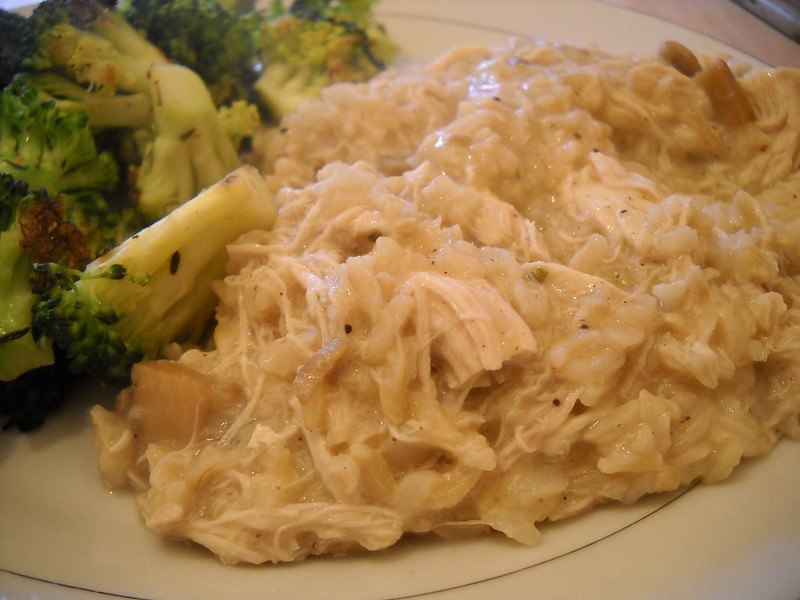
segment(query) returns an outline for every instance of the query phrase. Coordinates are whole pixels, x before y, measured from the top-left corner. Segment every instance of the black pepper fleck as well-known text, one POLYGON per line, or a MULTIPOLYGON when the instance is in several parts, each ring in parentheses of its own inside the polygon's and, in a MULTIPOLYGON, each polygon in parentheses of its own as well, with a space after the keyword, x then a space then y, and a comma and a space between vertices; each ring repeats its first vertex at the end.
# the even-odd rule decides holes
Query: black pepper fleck
POLYGON ((173 275, 177 273, 179 267, 180 261, 180 251, 175 251, 172 255, 170 259, 169 272, 173 275))

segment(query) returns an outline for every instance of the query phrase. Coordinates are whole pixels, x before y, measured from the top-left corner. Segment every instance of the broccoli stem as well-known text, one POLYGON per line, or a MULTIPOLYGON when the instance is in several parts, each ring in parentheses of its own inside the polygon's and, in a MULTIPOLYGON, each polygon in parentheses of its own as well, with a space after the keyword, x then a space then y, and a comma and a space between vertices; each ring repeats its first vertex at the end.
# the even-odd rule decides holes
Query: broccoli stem
MULTIPOLYGON (((53 30, 68 29, 75 36, 74 45, 69 46, 68 58, 64 61, 67 66, 79 66, 88 73, 93 73, 89 80, 94 86, 102 85, 107 74, 103 71, 113 70, 116 87, 126 92, 146 92, 149 86, 148 73, 151 64, 168 62, 165 55, 127 22, 121 14, 112 10, 106 10, 98 15, 91 25, 88 31, 74 28, 68 25, 57 26, 53 30), (95 65, 101 65, 100 72, 94 72, 95 65)), ((81 77, 80 70, 74 74, 81 77)))
POLYGON ((138 172, 139 206, 142 213, 151 218, 161 217, 190 197, 221 179, 240 165, 240 159, 234 146, 224 127, 207 87, 199 76, 188 68, 174 64, 153 64, 149 74, 154 127, 152 140, 145 151, 144 158, 138 172))
POLYGON ((73 112, 83 112, 87 113, 89 127, 95 131, 116 128, 137 129, 148 125, 152 118, 152 107, 149 93, 141 92, 126 94, 110 94, 96 92, 52 72, 26 73, 26 78, 44 99, 52 99, 59 108, 73 112))
POLYGON ((93 295, 112 307, 120 317, 117 327, 125 338, 142 340, 143 349, 150 354, 156 349, 145 341, 196 339, 202 334, 216 302, 211 283, 222 277, 227 259, 226 247, 241 234, 252 229, 265 229, 271 226, 276 213, 261 177, 253 167, 242 167, 233 173, 91 264, 87 267, 86 272, 103 271, 117 264, 122 265, 128 275, 126 280, 118 281, 102 278, 85 280, 93 295))
POLYGON ((129 61, 128 66, 132 67, 132 71, 144 76, 152 63, 167 62, 165 55, 147 39, 144 35, 129 24, 127 20, 118 12, 111 10, 107 10, 99 15, 93 23, 91 28, 93 32, 108 40, 116 49, 119 53, 129 61))

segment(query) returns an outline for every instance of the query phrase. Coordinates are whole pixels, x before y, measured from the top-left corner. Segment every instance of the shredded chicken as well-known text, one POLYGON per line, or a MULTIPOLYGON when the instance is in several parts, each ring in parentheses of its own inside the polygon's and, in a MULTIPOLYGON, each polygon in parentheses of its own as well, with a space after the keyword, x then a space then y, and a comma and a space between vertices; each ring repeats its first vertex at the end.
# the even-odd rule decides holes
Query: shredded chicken
POLYGON ((219 304, 212 348, 187 350, 178 360, 138 365, 114 412, 96 406, 93 413, 101 472, 110 487, 134 486, 146 525, 166 538, 194 540, 230 564, 293 561, 310 555, 386 548, 408 533, 465 535, 493 529, 529 545, 538 539, 537 522, 567 518, 606 501, 633 502, 643 495, 726 478, 743 458, 768 452, 782 435, 800 437, 800 76, 797 71, 747 72, 738 65, 729 70, 753 118, 723 120, 697 76, 718 58, 701 56, 687 74, 662 58, 613 57, 594 51, 513 41, 497 48, 459 47, 423 68, 380 76, 368 84, 335 86, 288 118, 269 140, 280 152, 266 177, 279 211, 273 230, 249 232, 229 247, 228 276, 216 286, 219 304))

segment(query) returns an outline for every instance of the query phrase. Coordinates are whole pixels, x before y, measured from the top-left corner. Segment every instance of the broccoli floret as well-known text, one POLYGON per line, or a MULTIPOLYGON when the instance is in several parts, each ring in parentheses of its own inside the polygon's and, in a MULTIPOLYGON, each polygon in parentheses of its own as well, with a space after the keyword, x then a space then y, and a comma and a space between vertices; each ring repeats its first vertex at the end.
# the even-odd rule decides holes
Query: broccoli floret
POLYGON ((20 14, 0 9, 0 89, 5 88, 13 78, 15 74, 21 71, 24 62, 30 51, 31 42, 29 33, 30 27, 27 19, 20 14))
MULTIPOLYGON (((237 145, 245 135, 236 119, 230 119, 231 134, 227 135, 226 128, 203 79, 189 68, 173 63, 118 11, 91 0, 44 0, 30 17, 32 36, 38 43, 36 52, 26 63, 27 71, 16 78, 64 111, 82 115, 94 136, 113 136, 115 157, 123 168, 126 201, 134 204, 147 221, 153 222, 242 164, 237 145)), ((81 215, 94 215, 97 196, 82 194, 81 215)), ((112 230, 111 224, 102 224, 102 230, 112 230)), ((238 114, 241 109, 233 107, 228 109, 238 114)))
POLYGON ((119 180, 119 165, 110 153, 98 151, 85 114, 63 110, 51 101, 40 100, 36 91, 22 79, 15 79, 0 95, 0 171, 26 183, 31 190, 43 189, 52 196, 59 195, 66 213, 66 219, 76 224, 85 233, 94 255, 120 240, 119 229, 120 219, 118 213, 110 208, 105 196, 117 188, 119 180))
POLYGON ((36 261, 55 261, 73 268, 83 268, 91 256, 82 233, 75 225, 65 219, 65 211, 59 197, 52 198, 42 190, 30 194, 25 184, 6 174, 0 174, 0 213, 5 224, 0 233, 0 312, 0 420, 3 430, 16 428, 22 431, 30 431, 40 426, 47 417, 63 404, 71 387, 78 379, 67 368, 60 351, 47 338, 35 336, 32 330, 32 308, 38 297, 31 287, 35 277, 30 264, 36 261), (11 214, 15 204, 17 208, 15 216, 11 214))
POLYGON ((53 363, 52 343, 33 335, 31 309, 37 298, 32 288, 33 273, 31 266, 33 261, 55 261, 76 268, 82 268, 90 258, 83 234, 75 225, 65 219, 63 207, 57 198, 52 198, 43 190, 29 192, 27 185, 3 172, 0 176, 0 263, 3 267, 0 272, 0 381, 11 381, 29 370, 53 363))
POLYGON ((261 122, 259 111, 255 105, 240 100, 219 109, 219 117, 223 128, 229 138, 235 147, 241 151, 245 145, 245 141, 251 138, 256 132, 261 122))
POLYGON ((41 300, 35 304, 33 330, 37 335, 49 337, 66 354, 72 371, 97 374, 113 381, 126 381, 132 364, 141 359, 158 357, 165 346, 174 343, 196 343, 203 338, 217 302, 211 284, 225 273, 226 246, 246 231, 271 227, 275 212, 263 179, 254 168, 245 165, 157 222, 128 239, 110 252, 91 263, 82 271, 50 263, 36 265, 36 271, 43 280, 41 300))
POLYGON ((0 90, 24 73, 30 84, 39 91, 41 99, 53 99, 65 109, 87 112, 92 129, 112 127, 138 127, 148 122, 150 107, 149 98, 146 89, 146 71, 152 61, 165 59, 158 49, 149 44, 118 15, 94 0, 46 0, 37 6, 29 19, 15 13, 0 11, 0 90))
POLYGON ((130 0, 119 7, 121 11, 132 25, 145 33, 146 37, 161 50, 172 61, 186 66, 198 73, 210 89, 215 105, 220 106, 239 100, 249 100, 252 95, 252 88, 257 76, 257 34, 261 16, 254 12, 243 14, 246 6, 225 6, 217 0, 130 0))
POLYGON ((22 50, 21 68, 29 82, 43 97, 54 100, 64 109, 87 113, 92 130, 116 127, 135 128, 149 124, 151 108, 149 97, 148 69, 152 63, 168 61, 161 51, 151 44, 116 11, 108 8, 96 0, 45 0, 37 6, 30 18, 26 20, 28 30, 22 50))
POLYGON ((46 0, 37 6, 30 18, 32 35, 36 48, 31 57, 25 61, 29 70, 60 72, 70 79, 86 86, 99 93, 115 94, 119 90, 126 92, 140 92, 148 89, 147 72, 152 63, 168 61, 163 53, 127 22, 121 14, 94 0, 46 0))
POLYGON ((88 126, 86 114, 61 110, 51 101, 40 101, 36 91, 22 80, 16 80, 0 94, 0 170, 26 182, 33 189, 43 188, 52 194, 77 190, 93 189, 107 191, 114 189, 119 179, 119 167, 110 153, 97 151, 93 135, 88 126))
POLYGON ((20 245, 27 254, 31 263, 46 261, 53 261, 75 268, 82 268, 95 256, 92 252, 92 247, 81 229, 66 217, 66 213, 61 196, 51 197, 43 190, 28 194, 18 207, 17 216, 17 225, 21 234, 20 245))
POLYGON ((270 18, 262 22, 259 34, 259 48, 264 68, 254 87, 275 118, 279 119, 296 108, 301 102, 319 96, 323 87, 341 81, 363 82, 383 70, 395 56, 397 48, 384 29, 373 17, 370 1, 322 0, 308 1, 297 0, 286 10, 281 2, 273 2, 270 18))
POLYGON ((32 320, 31 308, 36 300, 31 288, 31 270, 29 258, 20 244, 22 237, 18 227, 14 227, 0 232, 0 299, 0 381, 11 381, 30 369, 53 363, 52 345, 46 340, 35 340, 31 331, 32 320))

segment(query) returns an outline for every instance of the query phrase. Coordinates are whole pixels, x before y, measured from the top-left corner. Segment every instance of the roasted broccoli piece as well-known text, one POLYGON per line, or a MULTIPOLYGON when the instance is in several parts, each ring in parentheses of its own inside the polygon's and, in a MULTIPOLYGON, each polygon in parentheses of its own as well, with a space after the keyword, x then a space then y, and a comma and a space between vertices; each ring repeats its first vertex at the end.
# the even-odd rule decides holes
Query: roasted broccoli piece
POLYGON ((27 186, 5 174, 0 174, 0 216, 2 220, 0 234, 0 308, 0 381, 11 381, 26 371, 53 362, 52 346, 46 342, 36 342, 31 332, 32 315, 31 308, 36 299, 31 288, 31 265, 29 257, 22 247, 22 236, 17 217, 19 208, 28 198, 27 186))
POLYGON ((62 389, 67 385, 50 340, 33 332, 32 309, 38 298, 35 289, 36 277, 31 265, 38 261, 53 262, 80 270, 93 258, 128 235, 127 228, 138 224, 136 212, 110 206, 104 195, 117 186, 117 164, 109 154, 97 151, 85 114, 65 111, 50 101, 42 101, 34 89, 16 78, 0 95, 0 399, 0 415, 6 421, 3 428, 33 429, 59 403, 63 389, 57 394, 52 384, 57 381, 62 389))
POLYGON ((119 168, 113 157, 107 152, 98 152, 85 114, 60 110, 52 101, 40 100, 36 90, 22 80, 16 80, 0 94, 0 170, 26 182, 32 189, 45 188, 50 194, 79 190, 92 189, 107 191, 114 189, 119 180, 119 168))
POLYGON ((66 219, 76 224, 87 237, 94 255, 127 236, 125 231, 120 232, 120 212, 111 209, 105 197, 116 190, 119 182, 119 165, 109 152, 98 151, 85 114, 63 110, 51 101, 41 100, 36 91, 22 79, 15 79, 0 95, 0 171, 26 183, 31 190, 43 189, 52 196, 59 195, 66 213, 66 219))
POLYGON ((130 0, 118 11, 113 0, 43 0, 28 19, 0 10, 0 326, 0 413, 9 428, 32 429, 61 401, 63 388, 80 374, 94 373, 114 381, 126 381, 133 361, 159 356, 169 343, 197 343, 203 338, 216 305, 211 282, 223 274, 227 244, 247 230, 270 227, 275 213, 262 179, 252 167, 242 167, 238 152, 259 125, 260 115, 249 97, 266 98, 278 118, 331 82, 366 80, 393 58, 395 46, 371 15, 371 0, 297 0, 287 9, 277 0, 266 14, 254 11, 254 0, 130 0), (146 12, 163 30, 142 23, 132 26, 124 15, 136 20, 146 12), (161 219, 130 238, 129 233, 156 219, 161 219), (143 34, 152 30, 154 44, 143 34))
POLYGON ((242 100, 234 102, 219 109, 219 117, 223 128, 235 147, 241 152, 247 147, 246 140, 251 140, 261 123, 261 117, 257 107, 255 105, 242 100))
POLYGON ((252 2, 237 3, 233 0, 127 0, 119 7, 122 13, 171 59, 196 71, 210 87, 215 103, 218 107, 236 100, 258 101, 277 120, 304 100, 318 96, 324 86, 339 81, 364 81, 384 68, 395 56, 397 48, 373 15, 373 0, 296 0, 288 5, 280 0, 274 0, 266 12, 252 10, 252 2))
POLYGON ((46 0, 37 5, 29 19, 14 13, 0 12, 0 46, 4 55, 0 67, 0 89, 24 72, 42 97, 55 100, 65 109, 87 112, 92 129, 111 127, 137 127, 146 123, 150 108, 146 77, 151 62, 167 60, 162 53, 126 23, 122 17, 95 0, 46 0))
POLYGON ((241 165, 239 156, 208 91, 201 78, 191 70, 178 64, 156 64, 151 67, 151 98, 153 105, 153 127, 145 145, 143 159, 137 171, 138 208, 143 214, 152 219, 161 217, 203 189, 214 183, 241 165))
POLYGON ((75 225, 65 219, 63 206, 43 190, 31 192, 26 184, 5 173, 0 173, 0 266, 0 308, 0 381, 9 382, 29 370, 54 363, 52 344, 47 340, 37 338, 32 331, 32 307, 37 298, 32 288, 33 274, 31 265, 35 261, 56 261, 74 268, 82 268, 90 258, 83 234, 75 225))
POLYGON ((287 10, 279 0, 272 2, 270 17, 263 21, 259 33, 259 49, 263 66, 262 72, 254 86, 275 119, 279 119, 296 108, 303 101, 319 96, 325 86, 342 81, 365 81, 384 69, 394 58, 397 48, 383 27, 374 19, 371 0, 295 0, 287 10))
POLYGON ((149 86, 147 74, 151 64, 168 61, 163 53, 127 22, 120 13, 95 0, 46 0, 37 6, 30 18, 31 35, 35 49, 25 63, 27 70, 57 72, 99 94, 113 95, 119 92, 146 92, 149 86))
POLYGON ((36 7, 29 19, 21 71, 42 96, 53 100, 62 108, 87 114, 92 129, 121 128, 134 129, 146 126, 151 122, 150 84, 148 74, 151 64, 168 61, 161 51, 128 23, 120 13, 96 0, 45 0, 36 7))
POLYGON ((15 428, 25 431, 35 429, 64 402, 68 391, 79 379, 70 371, 59 348, 54 348, 51 340, 33 333, 32 308, 39 298, 36 292, 38 279, 31 265, 41 261, 53 261, 72 269, 82 269, 93 256, 83 232, 67 219, 61 196, 50 197, 43 189, 31 192, 25 183, 5 173, 0 173, 0 422, 4 430, 15 428))
POLYGON ((145 33, 146 37, 174 62, 187 66, 199 74, 209 88, 216 106, 222 106, 238 100, 250 100, 253 95, 252 87, 257 77, 257 32, 262 17, 254 12, 247 12, 249 5, 237 6, 230 2, 228 6, 217 0, 129 0, 120 4, 120 10, 132 25, 145 33))
POLYGON ((77 83, 55 72, 47 71, 43 72, 26 72, 17 76, 37 91, 42 99, 52 101, 60 108, 69 112, 86 113, 89 127, 95 132, 111 129, 137 129, 149 126, 152 121, 152 108, 149 91, 116 94, 100 93, 93 89, 77 83))
POLYGON ((30 46, 29 23, 25 17, 17 13, 0 9, 0 89, 6 88, 16 74, 22 70, 23 63, 28 55, 30 46))
MULTIPOLYGON (((93 0, 44 0, 34 11, 30 19, 28 38, 34 40, 33 50, 24 62, 25 71, 14 78, 64 111, 70 111, 86 119, 96 139, 114 140, 108 145, 122 169, 125 201, 134 203, 147 221, 152 222, 241 165, 237 146, 247 134, 243 130, 245 119, 234 115, 246 112, 236 104, 225 108, 225 116, 221 116, 202 77, 190 69, 172 62, 118 11, 93 0)), ((84 194, 85 206, 92 207, 92 198, 84 194)))
POLYGON ((212 318, 216 302, 211 283, 223 275, 226 261, 226 247, 241 234, 252 229, 269 228, 274 220, 275 212, 263 179, 254 168, 245 165, 157 222, 128 239, 80 271, 52 263, 37 264, 35 270, 42 280, 41 298, 33 307, 33 330, 36 335, 48 337, 64 352, 72 370, 79 373, 93 373, 113 381, 126 382, 133 363, 141 359, 158 357, 165 346, 174 343, 195 343, 202 339, 212 318))

